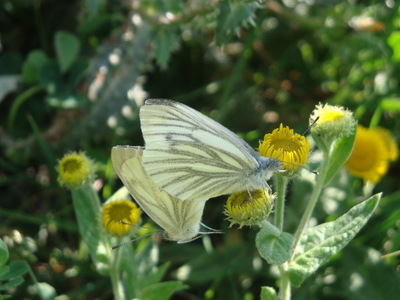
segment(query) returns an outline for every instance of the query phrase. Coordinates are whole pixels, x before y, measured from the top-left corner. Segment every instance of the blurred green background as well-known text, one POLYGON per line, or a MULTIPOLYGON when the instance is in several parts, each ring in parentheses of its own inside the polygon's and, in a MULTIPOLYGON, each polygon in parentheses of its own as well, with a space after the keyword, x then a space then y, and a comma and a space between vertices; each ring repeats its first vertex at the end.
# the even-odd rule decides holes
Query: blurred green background
MULTIPOLYGON (((195 1, 173 0, 164 1, 66 0, 2 0, 0 4, 0 236, 9 243, 10 261, 21 259, 28 262, 38 281, 47 283, 67 299, 113 299, 110 280, 96 272, 78 233, 70 193, 58 185, 55 169, 58 160, 69 151, 83 150, 95 161, 98 168, 96 184, 100 197, 105 200, 122 185, 111 167, 110 150, 113 145, 143 145, 138 116, 139 108, 147 98, 167 98, 182 102, 210 116, 241 136, 255 148, 262 137, 282 123, 301 133, 307 128, 309 115, 318 102, 342 105, 353 111, 358 122, 365 126, 381 126, 390 130, 395 139, 399 140, 400 85, 400 10, 396 1, 287 0, 283 1, 195 1)), ((225 196, 207 202, 203 219, 204 224, 224 231, 224 235, 212 235, 184 245, 162 241, 160 247, 160 263, 171 262, 165 280, 178 279, 182 265, 192 268, 185 282, 190 288, 174 295, 172 299, 258 299, 261 286, 277 286, 277 271, 260 258, 254 244, 256 228, 232 229, 222 213, 225 196)), ((382 261, 380 255, 400 250, 399 163, 395 162, 374 191, 383 193, 382 204, 366 226, 350 244, 299 288, 293 290, 293 299, 396 299, 400 292, 397 256, 382 261)), ((315 213, 315 223, 333 220, 362 200, 362 180, 349 177, 344 170, 322 196, 315 213)), ((293 180, 288 198, 285 231, 294 232, 311 189, 311 181, 306 177, 293 180)), ((32 289, 32 279, 26 275, 24 283, 9 291, 15 299, 39 299, 32 289)), ((311 164, 311 168, 318 169, 318 164, 311 164)))

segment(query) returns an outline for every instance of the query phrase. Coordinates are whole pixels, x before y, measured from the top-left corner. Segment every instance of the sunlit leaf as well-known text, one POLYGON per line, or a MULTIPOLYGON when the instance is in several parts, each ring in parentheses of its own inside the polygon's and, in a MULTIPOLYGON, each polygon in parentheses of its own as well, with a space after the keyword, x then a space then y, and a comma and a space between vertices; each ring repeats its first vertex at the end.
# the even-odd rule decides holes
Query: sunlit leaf
POLYGON ((304 280, 318 269, 322 264, 326 262, 352 240, 359 230, 365 225, 377 206, 382 194, 377 194, 355 206, 342 216, 335 221, 322 224, 316 227, 306 230, 302 237, 299 245, 296 250, 296 254, 290 265, 289 274, 292 285, 298 288, 304 280))

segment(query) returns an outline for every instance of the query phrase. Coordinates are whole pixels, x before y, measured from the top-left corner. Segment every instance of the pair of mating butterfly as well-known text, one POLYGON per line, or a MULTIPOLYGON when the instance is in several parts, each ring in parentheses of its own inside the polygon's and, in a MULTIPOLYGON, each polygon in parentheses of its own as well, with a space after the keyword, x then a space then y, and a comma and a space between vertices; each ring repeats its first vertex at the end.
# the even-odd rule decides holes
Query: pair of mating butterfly
POLYGON ((141 127, 145 141, 146 147, 118 146, 112 148, 112 163, 118 175, 133 197, 143 210, 160 226, 165 230, 165 238, 180 243, 190 242, 198 236, 200 228, 202 215, 205 203, 209 198, 246 190, 250 191, 268 187, 267 181, 274 172, 283 169, 280 160, 261 156, 249 145, 235 134, 220 124, 197 111, 183 104, 168 100, 158 99, 148 99, 140 111, 141 127))

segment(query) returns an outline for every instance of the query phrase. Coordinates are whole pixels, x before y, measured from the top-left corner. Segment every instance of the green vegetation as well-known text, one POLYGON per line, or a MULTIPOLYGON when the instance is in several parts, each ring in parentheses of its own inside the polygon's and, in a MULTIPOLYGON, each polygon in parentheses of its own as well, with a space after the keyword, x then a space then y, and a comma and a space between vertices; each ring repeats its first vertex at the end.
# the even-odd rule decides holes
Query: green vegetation
POLYGON ((396 1, 316 0, 312 1, 184 0, 155 1, 75 0, 5 0, 0 4, 0 299, 134 299, 275 299, 278 292, 290 289, 291 299, 397 299, 400 293, 397 252, 400 248, 399 167, 396 141, 400 140, 400 6, 396 1), (267 225, 247 227, 232 226, 223 212, 227 195, 207 201, 202 220, 208 226, 221 230, 223 234, 207 235, 184 245, 163 240, 155 233, 111 251, 111 247, 152 232, 155 223, 142 212, 140 227, 133 227, 129 236, 112 236, 102 227, 101 204, 127 195, 111 164, 111 148, 116 145, 143 145, 138 109, 147 98, 166 98, 181 102, 211 117, 239 135, 254 148, 281 123, 301 134, 309 125, 309 118, 318 103, 342 106, 352 112, 359 125, 367 128, 359 145, 373 158, 385 152, 385 167, 374 169, 367 174, 355 171, 357 163, 343 167, 352 150, 355 124, 348 126, 349 135, 327 143, 320 131, 309 132, 312 150, 306 167, 321 172, 317 176, 306 170, 290 180, 281 178, 271 182, 273 192, 279 192, 269 220, 284 232, 276 237, 267 225), (59 162, 65 153, 84 153, 93 174, 79 187, 60 186, 58 179, 59 162), (386 128, 391 144, 382 138, 378 155, 371 150, 379 136, 377 127, 386 128), (289 252, 294 242, 298 253, 289 252), (312 220, 303 217, 309 211, 312 220))

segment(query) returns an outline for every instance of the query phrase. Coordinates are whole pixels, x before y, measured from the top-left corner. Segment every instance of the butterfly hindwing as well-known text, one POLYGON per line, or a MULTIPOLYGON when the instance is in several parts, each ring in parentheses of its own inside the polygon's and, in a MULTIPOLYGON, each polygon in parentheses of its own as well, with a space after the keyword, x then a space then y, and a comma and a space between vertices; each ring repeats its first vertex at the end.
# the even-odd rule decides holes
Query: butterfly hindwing
POLYGON ((199 231, 201 219, 205 203, 205 201, 182 201, 173 197, 162 190, 149 178, 142 166, 142 155, 147 151, 143 147, 121 146, 112 147, 112 155, 111 155, 113 166, 121 180, 139 205, 155 222, 165 230, 167 238, 181 243, 189 241, 195 238, 199 231))

